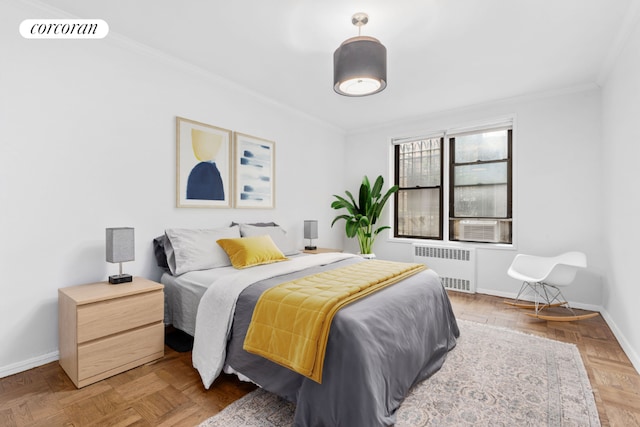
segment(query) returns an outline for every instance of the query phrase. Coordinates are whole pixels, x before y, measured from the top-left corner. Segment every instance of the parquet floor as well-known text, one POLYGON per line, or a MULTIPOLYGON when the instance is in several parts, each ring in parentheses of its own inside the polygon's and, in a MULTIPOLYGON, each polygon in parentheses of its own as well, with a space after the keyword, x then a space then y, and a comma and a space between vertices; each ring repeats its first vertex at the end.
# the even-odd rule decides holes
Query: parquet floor
MULTIPOLYGON (((191 366, 191 353, 178 353, 166 347, 165 358, 78 390, 72 383, 56 362, 26 371, 0 380, 0 426, 194 426, 218 412, 228 404, 254 389, 253 385, 240 382, 234 376, 222 375, 209 390, 205 390, 196 371, 191 366)), ((451 292, 451 298, 457 318, 506 327, 533 334, 576 344, 580 351, 590 379, 603 426, 640 426, 640 376, 634 369, 602 317, 567 323, 539 321, 524 315, 522 311, 503 304, 501 298, 482 295, 473 295, 451 292)))

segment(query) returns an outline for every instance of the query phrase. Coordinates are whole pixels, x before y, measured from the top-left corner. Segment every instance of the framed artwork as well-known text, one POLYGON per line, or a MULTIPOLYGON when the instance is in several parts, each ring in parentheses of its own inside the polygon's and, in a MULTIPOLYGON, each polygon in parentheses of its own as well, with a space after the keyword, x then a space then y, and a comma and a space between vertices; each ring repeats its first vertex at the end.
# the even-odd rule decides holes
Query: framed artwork
POLYGON ((235 193, 235 208, 275 208, 275 142, 240 133, 234 133, 234 165, 235 179, 234 183, 235 193))
POLYGON ((176 159, 177 163, 176 178, 176 203, 179 208, 193 207, 204 208, 230 208, 232 204, 232 185, 231 178, 232 162, 231 131, 180 117, 176 117, 176 159))

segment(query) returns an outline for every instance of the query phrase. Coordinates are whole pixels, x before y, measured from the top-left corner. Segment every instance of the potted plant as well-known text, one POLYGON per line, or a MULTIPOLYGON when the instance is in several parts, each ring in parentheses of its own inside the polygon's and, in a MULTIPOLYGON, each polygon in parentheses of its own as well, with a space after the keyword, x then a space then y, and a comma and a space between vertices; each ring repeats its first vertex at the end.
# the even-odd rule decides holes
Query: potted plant
POLYGON ((349 191, 344 191, 349 199, 336 195, 333 196, 338 200, 332 202, 331 207, 337 210, 345 208, 348 213, 336 216, 332 222, 331 227, 340 219, 345 219, 345 229, 347 237, 352 238, 357 236, 361 255, 372 255, 372 247, 376 237, 382 230, 389 229, 389 226, 381 226, 376 228, 375 225, 381 214, 382 210, 388 199, 391 195, 398 191, 398 186, 396 185, 388 189, 383 196, 382 189, 384 181, 382 176, 378 176, 372 188, 368 177, 364 176, 359 191, 358 203, 349 191))

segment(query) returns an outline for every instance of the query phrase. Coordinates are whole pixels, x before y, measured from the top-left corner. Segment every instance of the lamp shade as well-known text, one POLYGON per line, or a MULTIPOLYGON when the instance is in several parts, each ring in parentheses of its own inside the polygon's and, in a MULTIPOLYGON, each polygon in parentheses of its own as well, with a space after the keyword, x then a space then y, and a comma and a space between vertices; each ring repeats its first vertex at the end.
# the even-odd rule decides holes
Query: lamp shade
POLYGON ((386 47, 373 37, 363 36, 358 36, 345 40, 334 53, 334 91, 342 95, 354 97, 370 95, 384 90, 387 84, 387 54, 386 47))
POLYGON ((305 220, 304 223, 304 238, 307 239, 317 239, 318 237, 318 224, 317 220, 305 220))
POLYGON ((128 227, 121 227, 117 228, 106 228, 106 262, 117 263, 123 262, 133 261, 135 257, 134 234, 134 228, 128 227))

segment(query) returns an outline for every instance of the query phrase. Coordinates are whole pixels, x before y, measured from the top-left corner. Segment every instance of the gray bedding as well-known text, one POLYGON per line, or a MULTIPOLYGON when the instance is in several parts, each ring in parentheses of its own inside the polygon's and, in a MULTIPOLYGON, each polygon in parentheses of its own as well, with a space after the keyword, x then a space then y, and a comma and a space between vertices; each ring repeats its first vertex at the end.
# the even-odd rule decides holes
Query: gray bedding
POLYGON ((165 287, 165 301, 164 322, 193 336, 195 335, 196 314, 198 305, 203 295, 214 280, 224 276, 235 273, 237 270, 232 267, 221 267, 219 268, 196 271, 186 273, 179 276, 173 276, 166 270, 161 277, 161 282, 165 287))
POLYGON ((459 331, 448 297, 436 274, 429 269, 366 297, 340 310, 333 319, 327 348, 322 385, 263 358, 246 352, 242 346, 255 304, 263 291, 279 283, 356 262, 367 262, 357 259, 348 259, 331 265, 317 267, 259 282, 246 288, 238 299, 228 346, 226 363, 262 387, 296 403, 295 425, 302 427, 340 426, 357 427, 389 426, 395 424, 395 412, 412 386, 434 374, 445 361, 448 351, 454 347, 459 331))

